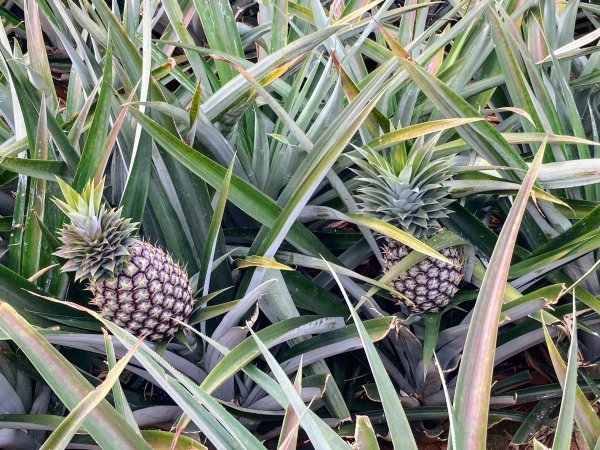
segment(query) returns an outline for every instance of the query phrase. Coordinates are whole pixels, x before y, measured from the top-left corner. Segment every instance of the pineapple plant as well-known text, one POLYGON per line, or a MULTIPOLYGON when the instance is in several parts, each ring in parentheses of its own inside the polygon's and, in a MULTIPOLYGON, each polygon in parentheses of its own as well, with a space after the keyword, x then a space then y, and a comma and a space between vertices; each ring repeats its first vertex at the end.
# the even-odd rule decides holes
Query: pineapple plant
POLYGON ((193 304, 191 285, 185 270, 160 248, 135 237, 137 225, 128 218, 121 217, 121 209, 107 208, 102 202, 103 181, 99 183, 89 182, 81 195, 63 181, 58 180, 64 200, 52 199, 71 221, 60 229, 60 239, 63 245, 54 254, 67 260, 62 268, 62 272, 75 272, 75 280, 88 280, 88 288, 93 294, 92 304, 98 307, 101 315, 133 334, 154 341, 174 334, 191 313, 193 304))
MULTIPOLYGON (((450 178, 448 159, 443 158, 432 160, 432 151, 424 147, 413 148, 404 162, 398 162, 390 155, 381 155, 374 152, 361 151, 363 158, 351 157, 358 167, 354 170, 360 185, 357 195, 359 207, 366 213, 373 215, 394 225, 418 239, 425 240, 442 231, 438 220, 447 216, 447 206, 453 201, 448 196, 448 190, 442 183, 450 178)), ((424 259, 393 280, 390 284, 401 296, 395 295, 398 304, 405 306, 414 314, 437 311, 448 303, 456 293, 462 277, 461 253, 459 247, 448 247, 439 252, 453 263, 452 264, 430 257, 424 259)), ((385 236, 382 251, 385 272, 409 254, 411 250, 408 246, 385 236)))

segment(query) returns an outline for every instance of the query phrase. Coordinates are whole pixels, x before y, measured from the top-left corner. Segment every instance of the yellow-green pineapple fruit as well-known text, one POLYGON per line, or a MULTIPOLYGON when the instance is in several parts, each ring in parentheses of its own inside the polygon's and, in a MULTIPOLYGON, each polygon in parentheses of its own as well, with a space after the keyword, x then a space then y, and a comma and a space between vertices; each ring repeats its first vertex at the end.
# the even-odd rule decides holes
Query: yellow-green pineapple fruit
POLYGON ((136 336, 143 336, 150 340, 157 340, 171 335, 181 328, 179 321, 184 322, 192 311, 193 302, 191 286, 186 271, 166 253, 162 249, 135 237, 137 225, 127 218, 121 217, 121 209, 107 208, 102 202, 103 183, 88 183, 81 195, 64 182, 58 181, 65 201, 54 199, 55 203, 70 218, 70 223, 65 224, 59 232, 63 246, 54 254, 67 260, 61 271, 75 273, 75 280, 88 280, 88 288, 94 295, 92 303, 98 307, 101 315, 136 336))
MULTIPOLYGON (((360 185, 357 195, 359 206, 364 212, 373 215, 386 221, 422 240, 428 239, 443 230, 437 220, 447 216, 447 207, 452 201, 448 196, 448 190, 443 183, 450 178, 448 159, 432 159, 432 151, 423 147, 413 148, 404 163, 399 164, 388 155, 381 155, 374 152, 361 151, 362 158, 352 158, 358 167, 355 171, 360 185)), ((420 314, 427 311, 436 311, 445 306, 456 293, 462 277, 462 256, 459 247, 449 247, 440 251, 452 264, 430 257, 424 259, 393 280, 390 285, 403 296, 396 296, 397 302, 405 306, 414 314, 420 314)), ((405 245, 386 237, 382 249, 384 268, 386 272, 410 253, 411 249, 405 245)))

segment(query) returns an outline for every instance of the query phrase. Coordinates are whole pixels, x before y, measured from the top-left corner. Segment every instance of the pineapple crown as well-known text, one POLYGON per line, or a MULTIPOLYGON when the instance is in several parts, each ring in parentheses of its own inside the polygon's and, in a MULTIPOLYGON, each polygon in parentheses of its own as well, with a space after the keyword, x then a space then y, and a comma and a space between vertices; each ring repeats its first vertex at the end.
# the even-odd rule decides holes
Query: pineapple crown
POLYGON ((434 234, 439 228, 438 219, 447 217, 447 207, 453 200, 448 197, 448 188, 442 184, 451 177, 448 158, 432 159, 432 151, 430 147, 413 148, 405 162, 398 164, 389 154, 384 156, 374 152, 359 150, 362 158, 349 156, 358 167, 354 170, 361 185, 358 189, 359 206, 365 213, 369 213, 398 227, 418 238, 434 234))
POLYGON ((63 245, 54 254, 67 260, 62 268, 62 272, 76 272, 75 279, 88 279, 92 281, 114 274, 123 264, 129 256, 128 246, 135 240, 134 234, 137 229, 138 224, 133 222, 128 218, 121 218, 122 209, 107 208, 102 202, 102 194, 104 186, 104 179, 97 183, 91 179, 86 185, 82 193, 78 193, 64 181, 57 179, 58 183, 65 201, 53 197, 54 203, 66 214, 70 221, 61 228, 59 235, 63 245))

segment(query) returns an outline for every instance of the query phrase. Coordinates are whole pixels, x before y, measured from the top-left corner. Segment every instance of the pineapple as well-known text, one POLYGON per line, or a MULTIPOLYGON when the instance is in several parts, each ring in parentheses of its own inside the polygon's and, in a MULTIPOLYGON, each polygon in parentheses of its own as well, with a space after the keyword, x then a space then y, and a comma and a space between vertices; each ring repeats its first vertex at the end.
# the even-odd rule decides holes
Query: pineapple
POLYGON ((70 223, 64 225, 60 231, 62 247, 54 254, 66 259, 62 272, 75 272, 75 280, 88 280, 88 288, 93 294, 92 304, 98 307, 102 316, 135 335, 145 337, 150 340, 157 340, 174 334, 182 325, 177 321, 185 321, 191 313, 193 302, 191 286, 186 272, 163 250, 134 236, 138 226, 129 219, 121 217, 121 209, 110 209, 102 204, 103 183, 88 183, 81 195, 63 181, 58 180, 65 201, 54 199, 55 204, 70 218, 70 223))
MULTIPOLYGON (((374 215, 394 225, 419 239, 428 239, 442 230, 437 220, 447 216, 446 208, 453 201, 447 197, 448 191, 442 183, 450 178, 448 159, 432 160, 431 149, 420 147, 412 150, 404 164, 395 163, 391 158, 372 152, 360 151, 364 159, 352 158, 358 167, 355 171, 361 184, 357 195, 359 207, 366 213, 374 215)), ((420 314, 427 311, 434 312, 445 306, 458 290, 458 286, 462 278, 461 253, 459 247, 448 247, 439 252, 452 261, 452 265, 431 257, 426 258, 393 280, 390 285, 403 296, 397 298, 397 303, 402 304, 415 314, 420 314)), ((385 272, 405 257, 412 250, 405 245, 386 237, 382 250, 385 272)))

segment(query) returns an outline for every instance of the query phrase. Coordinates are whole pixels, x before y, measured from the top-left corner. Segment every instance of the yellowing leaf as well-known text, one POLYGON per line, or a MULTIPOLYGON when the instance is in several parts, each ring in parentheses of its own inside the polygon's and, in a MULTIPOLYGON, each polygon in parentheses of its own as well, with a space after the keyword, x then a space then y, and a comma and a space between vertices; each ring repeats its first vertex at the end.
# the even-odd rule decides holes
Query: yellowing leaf
POLYGON ((289 271, 293 271, 294 269, 284 264, 279 263, 273 259, 260 256, 256 255, 252 255, 238 261, 238 268, 261 267, 269 269, 273 269, 289 271))

